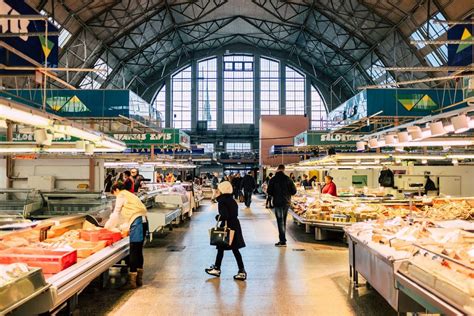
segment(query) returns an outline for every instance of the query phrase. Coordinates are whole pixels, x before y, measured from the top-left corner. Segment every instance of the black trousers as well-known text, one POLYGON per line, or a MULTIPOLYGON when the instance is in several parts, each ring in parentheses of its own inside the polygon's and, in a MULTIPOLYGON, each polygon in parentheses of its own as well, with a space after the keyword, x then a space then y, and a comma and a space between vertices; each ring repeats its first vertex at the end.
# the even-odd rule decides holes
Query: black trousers
POLYGON ((252 191, 248 191, 244 190, 244 198, 245 206, 249 207, 251 205, 252 197, 252 191))
MULTIPOLYGON (((243 272, 245 270, 243 260, 240 252, 239 249, 232 249, 232 251, 237 262, 239 272, 243 272)), ((215 263, 215 267, 220 270, 220 269, 224 255, 224 250, 222 249, 218 249, 218 250, 215 263)))
POLYGON ((144 263, 143 249, 144 243, 148 229, 148 222, 144 223, 143 224, 143 241, 139 242, 130 242, 130 251, 128 259, 128 261, 130 272, 137 272, 137 269, 143 269, 144 263))
POLYGON ((279 232, 279 241, 282 243, 286 243, 286 224, 288 211, 288 207, 275 207, 274 210, 277 221, 278 228, 279 232))
POLYGON ((144 242, 131 242, 130 245, 129 264, 130 272, 137 272, 137 269, 143 269, 144 262, 143 251, 143 246, 144 242))
POLYGON ((272 196, 271 196, 267 194, 266 201, 266 207, 269 208, 273 208, 272 201, 272 196))

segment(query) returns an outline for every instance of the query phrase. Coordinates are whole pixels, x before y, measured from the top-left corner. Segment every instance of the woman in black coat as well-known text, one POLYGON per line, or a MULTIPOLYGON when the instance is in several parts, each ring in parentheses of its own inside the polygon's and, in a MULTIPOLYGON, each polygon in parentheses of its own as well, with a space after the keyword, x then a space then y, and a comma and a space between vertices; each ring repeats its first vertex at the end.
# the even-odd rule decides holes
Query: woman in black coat
POLYGON ((215 216, 221 220, 220 227, 224 227, 227 222, 227 227, 234 231, 233 240, 230 247, 225 247, 217 246, 217 254, 215 264, 209 268, 205 270, 208 274, 219 277, 221 273, 221 269, 220 269, 225 250, 232 250, 238 265, 238 273, 234 277, 235 280, 246 280, 247 276, 239 249, 246 246, 243 236, 239 219, 238 218, 238 206, 232 195, 233 191, 233 187, 229 181, 224 181, 218 185, 218 192, 219 196, 217 198, 219 215, 215 216))

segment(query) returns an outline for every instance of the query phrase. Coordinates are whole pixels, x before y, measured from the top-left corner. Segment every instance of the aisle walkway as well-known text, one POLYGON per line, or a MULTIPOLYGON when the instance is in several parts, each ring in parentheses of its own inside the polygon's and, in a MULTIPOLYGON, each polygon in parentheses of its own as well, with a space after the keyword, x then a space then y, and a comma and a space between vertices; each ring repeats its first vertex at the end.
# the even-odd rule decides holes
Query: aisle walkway
POLYGON ((364 288, 354 292, 348 279, 348 251, 343 245, 319 244, 309 240, 311 236, 304 234, 304 229, 289 222, 288 248, 276 248, 277 229, 272 214, 264 208, 262 200, 254 199, 251 210, 244 210, 241 206, 240 217, 247 246, 242 252, 249 279, 245 282, 234 281, 232 277, 238 270, 231 252, 226 252, 220 278, 213 278, 204 273, 204 269, 214 262, 216 250, 208 245, 208 228, 213 225, 216 212, 216 205, 205 205, 183 227, 175 229, 164 237, 156 240, 145 249, 145 284, 141 289, 126 293, 111 289, 101 293, 85 294, 80 297, 80 305, 81 315, 198 315, 389 315, 394 313, 380 296, 364 288))

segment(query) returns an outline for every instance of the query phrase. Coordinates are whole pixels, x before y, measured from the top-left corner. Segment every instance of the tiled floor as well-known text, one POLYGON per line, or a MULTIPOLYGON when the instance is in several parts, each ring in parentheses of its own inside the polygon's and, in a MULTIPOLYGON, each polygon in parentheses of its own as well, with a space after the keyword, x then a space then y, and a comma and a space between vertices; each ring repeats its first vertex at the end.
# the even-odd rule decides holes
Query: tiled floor
POLYGON ((390 306, 375 292, 362 288, 356 291, 351 286, 348 275, 348 249, 340 242, 315 243, 312 235, 304 234, 304 229, 288 221, 288 248, 276 248, 272 245, 277 241, 277 229, 273 215, 263 207, 263 200, 255 198, 250 210, 246 210, 241 207, 240 218, 247 247, 241 250, 249 279, 245 282, 234 281, 232 277, 238 270, 231 252, 226 252, 224 259, 221 278, 213 278, 204 273, 204 269, 214 262, 216 250, 208 245, 208 228, 214 224, 213 220, 216 213, 216 205, 205 204, 199 212, 195 213, 190 221, 148 244, 145 250, 145 285, 138 290, 126 292, 110 289, 98 292, 88 289, 79 299, 79 308, 81 315, 243 315, 396 315, 390 306), (170 252, 168 246, 185 246, 184 250, 177 252, 170 252))

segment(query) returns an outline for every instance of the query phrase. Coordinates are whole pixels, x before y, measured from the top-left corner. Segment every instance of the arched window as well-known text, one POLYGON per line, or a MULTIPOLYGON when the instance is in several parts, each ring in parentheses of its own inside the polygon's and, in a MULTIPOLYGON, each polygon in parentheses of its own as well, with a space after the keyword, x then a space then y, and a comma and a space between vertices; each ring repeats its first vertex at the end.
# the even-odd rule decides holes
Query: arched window
POLYGON ((261 58, 260 66, 261 70, 260 77, 261 81, 260 86, 261 90, 260 94, 261 102, 261 115, 279 115, 280 102, 279 93, 280 95, 279 84, 279 62, 275 61, 265 58, 261 58))
POLYGON ((224 102, 223 106, 224 112, 224 124, 254 124, 253 109, 254 109, 253 98, 253 56, 239 55, 233 55, 229 56, 224 56, 224 102))
POLYGON ((199 62, 197 70, 198 86, 198 121, 207 121, 207 128, 214 131, 217 127, 217 58, 212 58, 199 62))
POLYGON ((319 92, 315 87, 311 86, 311 122, 310 126, 311 130, 327 130, 327 111, 319 92))
POLYGON ((172 78, 172 111, 173 115, 172 117, 173 127, 178 129, 191 130, 191 67, 187 67, 176 74, 172 78))
POLYGON ((285 70, 286 72, 286 115, 305 115, 305 76, 292 68, 287 66, 285 70))
POLYGON ((162 127, 166 127, 166 85, 163 85, 163 86, 156 96, 154 103, 154 107, 160 114, 161 121, 162 123, 162 127))

